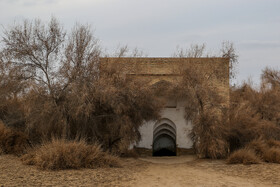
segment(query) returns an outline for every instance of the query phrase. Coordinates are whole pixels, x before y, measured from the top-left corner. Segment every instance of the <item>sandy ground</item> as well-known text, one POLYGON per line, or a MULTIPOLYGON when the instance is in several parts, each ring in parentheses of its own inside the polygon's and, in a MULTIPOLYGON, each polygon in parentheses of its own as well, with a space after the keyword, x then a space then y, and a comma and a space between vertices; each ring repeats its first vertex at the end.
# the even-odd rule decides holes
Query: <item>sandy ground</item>
POLYGON ((121 159, 123 167, 119 168, 86 169, 76 170, 54 171, 40 171, 36 167, 23 165, 17 157, 6 155, 0 157, 0 186, 173 186, 247 186, 280 186, 280 164, 272 164, 264 163, 250 166, 238 165, 226 165, 224 160, 199 160, 192 156, 170 157, 148 157, 135 159, 131 158, 127 158, 121 159))

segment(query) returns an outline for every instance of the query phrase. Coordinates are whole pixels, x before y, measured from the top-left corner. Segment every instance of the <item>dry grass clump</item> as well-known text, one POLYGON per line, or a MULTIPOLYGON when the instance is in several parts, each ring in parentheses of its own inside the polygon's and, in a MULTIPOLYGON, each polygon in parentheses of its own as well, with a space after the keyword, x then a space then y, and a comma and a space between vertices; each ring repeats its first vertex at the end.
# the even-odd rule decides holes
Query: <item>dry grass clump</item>
POLYGON ((267 162, 278 163, 280 163, 280 141, 274 140, 273 139, 267 140, 260 138, 258 139, 253 140, 246 145, 246 147, 237 151, 232 153, 229 157, 227 163, 232 164, 236 164, 240 163, 247 164, 251 164, 249 161, 256 157, 260 160, 267 162), (255 156, 252 156, 252 152, 253 154, 255 156))
POLYGON ((12 129, 5 127, 5 126, 0 120, 0 152, 7 154, 13 154, 18 156, 26 152, 26 149, 31 146, 30 145, 28 138, 24 133, 16 131, 12 129))
POLYGON ((280 163, 280 149, 275 147, 273 147, 268 149, 267 149, 263 156, 264 161, 269 162, 276 163, 280 163))
POLYGON ((85 141, 81 140, 77 141, 68 141, 61 139, 54 139, 50 142, 46 143, 22 156, 22 160, 24 164, 31 165, 36 165, 38 168, 46 170, 76 169, 83 168, 113 167, 119 167, 120 165, 118 158, 109 154, 109 153, 102 151, 99 145, 88 145, 85 141))
POLYGON ((274 140, 275 139, 271 139, 267 141, 267 143, 269 147, 273 147, 280 148, 280 141, 274 140))
POLYGON ((266 152, 269 147, 266 141, 260 138, 258 139, 253 140, 246 145, 246 147, 254 151, 256 155, 260 157, 261 158, 263 158, 264 153, 266 152))
POLYGON ((261 162, 261 161, 258 156, 257 156, 253 150, 245 148, 241 149, 240 149, 234 152, 228 157, 227 162, 229 164, 242 164, 246 165, 253 164, 257 164, 261 162))

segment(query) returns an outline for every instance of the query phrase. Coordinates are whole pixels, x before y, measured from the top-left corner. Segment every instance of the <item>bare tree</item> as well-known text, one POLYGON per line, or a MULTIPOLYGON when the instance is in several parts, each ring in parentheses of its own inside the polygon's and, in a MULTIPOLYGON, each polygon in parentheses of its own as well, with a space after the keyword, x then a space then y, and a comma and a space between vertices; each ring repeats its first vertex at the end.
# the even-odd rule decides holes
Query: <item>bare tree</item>
MULTIPOLYGON (((127 46, 129 45, 125 45, 123 46, 118 46, 115 53, 112 55, 115 57, 121 58, 122 57, 141 57, 148 56, 141 50, 140 50, 136 47, 132 50, 127 46)), ((108 53, 106 56, 110 56, 108 53)))
POLYGON ((174 57, 183 58, 197 58, 202 57, 206 55, 205 52, 206 45, 204 44, 200 45, 196 44, 193 44, 189 47, 191 48, 186 49, 180 48, 178 47, 176 51, 173 55, 174 57))
POLYGON ((270 84, 273 90, 274 89, 279 89, 280 87, 280 71, 275 69, 267 68, 266 67, 263 71, 262 76, 262 82, 265 84, 270 84))
POLYGON ((4 46, 3 51, 8 60, 19 67, 25 72, 29 74, 29 77, 38 82, 38 84, 46 86, 46 88, 53 98, 55 97, 54 90, 54 85, 56 82, 56 73, 59 67, 61 59, 62 43, 64 42, 66 33, 55 18, 52 18, 48 25, 43 24, 40 20, 36 20, 33 22, 27 20, 26 19, 22 25, 16 25, 4 31, 4 36, 2 40, 4 46))
POLYGON ((206 51, 206 45, 204 44, 200 45, 196 44, 192 44, 189 49, 188 47, 187 49, 181 48, 178 47, 176 51, 173 55, 174 57, 183 58, 192 58, 211 57, 216 57, 229 58, 230 80, 236 78, 237 69, 238 59, 238 55, 236 54, 236 50, 233 43, 228 41, 224 41, 222 44, 222 46, 219 54, 212 56, 214 55, 209 55, 206 51))
POLYGON ((221 87, 220 81, 227 78, 227 71, 222 72, 222 70, 215 66, 218 63, 215 61, 221 57, 225 60, 230 60, 230 69, 231 73, 237 59, 232 43, 224 43, 223 45, 222 54, 212 58, 205 53, 205 45, 193 45, 188 49, 178 49, 174 56, 182 58, 194 58, 209 57, 208 62, 202 65, 199 63, 191 63, 187 65, 184 64, 185 68, 181 72, 182 79, 179 79, 175 90, 172 90, 173 93, 177 92, 178 96, 182 98, 186 101, 185 108, 186 119, 191 120, 193 124, 192 134, 191 135, 194 142, 194 147, 199 157, 220 158, 225 158, 229 153, 229 144, 227 140, 229 119, 227 114, 229 109, 229 97, 228 99, 229 89, 227 86, 221 87), (218 92, 218 87, 220 88, 218 92))
POLYGON ((100 48, 98 44, 98 40, 94 37, 89 25, 82 25, 76 24, 68 38, 65 51, 65 60, 63 60, 63 65, 61 70, 65 78, 66 76, 68 84, 74 80, 87 77, 88 78, 97 79, 96 75, 98 75, 99 67, 100 48))
POLYGON ((213 82, 217 81, 219 77, 216 72, 214 67, 202 65, 198 63, 192 63, 187 65, 181 73, 182 79, 178 81, 177 85, 172 92, 178 94, 177 97, 182 98, 185 102, 185 116, 187 120, 191 120, 193 124, 193 127, 191 136, 194 142, 194 147, 198 156, 200 157, 217 158, 225 158, 228 154, 229 148, 226 139, 227 130, 226 115, 224 115, 227 110, 227 98, 217 91, 217 87, 213 86, 213 82))
MULTIPOLYGON (((97 40, 93 35, 89 26, 76 24, 68 36, 56 19, 52 18, 47 26, 39 20, 35 20, 34 22, 26 21, 21 25, 16 25, 6 30, 5 35, 2 41, 3 45, 4 64, 10 63, 15 67, 20 68, 24 79, 28 81, 28 90, 21 95, 21 102, 24 107, 24 114, 26 125, 26 130, 29 134, 34 142, 38 142, 42 138, 50 139, 52 136, 73 139, 80 137, 84 138, 89 142, 97 141, 102 144, 103 148, 118 152, 127 149, 131 143, 139 141, 140 137, 139 128, 142 124, 144 120, 148 120, 157 118, 160 110, 157 100, 149 86, 143 86, 142 82, 130 80, 126 78, 117 63, 109 69, 104 68, 100 70, 100 57, 101 51, 97 40)), ((122 49, 118 56, 124 55, 126 49, 122 49)), ((136 49, 134 55, 141 54, 136 49)))
POLYGON ((237 56, 236 51, 234 47, 234 44, 228 41, 226 41, 222 43, 221 56, 221 57, 225 58, 229 58, 229 62, 230 62, 229 66, 230 72, 230 79, 232 79, 236 78, 237 69, 236 65, 237 67, 238 61, 238 54, 237 56))

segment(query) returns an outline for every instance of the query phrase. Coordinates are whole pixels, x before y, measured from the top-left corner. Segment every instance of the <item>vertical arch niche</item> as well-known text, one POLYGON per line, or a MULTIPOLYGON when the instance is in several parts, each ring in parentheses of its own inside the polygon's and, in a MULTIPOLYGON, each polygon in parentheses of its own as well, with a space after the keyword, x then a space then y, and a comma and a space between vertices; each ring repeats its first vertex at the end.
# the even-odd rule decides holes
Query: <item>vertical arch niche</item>
POLYGON ((166 118, 164 118, 160 120, 154 125, 153 134, 153 156, 176 156, 176 125, 170 120, 166 118))

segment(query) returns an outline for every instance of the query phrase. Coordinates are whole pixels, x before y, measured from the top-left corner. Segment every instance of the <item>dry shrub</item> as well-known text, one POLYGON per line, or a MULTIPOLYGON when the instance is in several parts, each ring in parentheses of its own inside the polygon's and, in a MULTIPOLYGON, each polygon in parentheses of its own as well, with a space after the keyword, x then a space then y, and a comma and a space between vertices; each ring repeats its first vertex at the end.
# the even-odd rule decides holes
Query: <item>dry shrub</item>
POLYGON ((266 121, 262 120, 262 122, 258 124, 259 125, 254 128, 255 129, 251 129, 257 134, 258 134, 264 138, 268 140, 271 139, 278 140, 279 142, 280 138, 280 126, 275 124, 275 123, 270 121, 266 121))
POLYGON ((273 147, 268 149, 267 149, 263 156, 264 161, 269 162, 276 163, 280 163, 280 149, 275 147, 273 147))
POLYGON ((21 100, 19 95, 22 95, 23 91, 26 87, 25 81, 24 80, 22 74, 19 73, 20 69, 13 66, 11 62, 8 62, 4 63, 4 55, 0 48, 0 120, 2 120, 6 125, 10 127, 19 128, 23 129, 24 127, 24 115, 22 105, 22 100, 21 100))
MULTIPOLYGON (((216 63, 210 63, 205 66, 198 63, 191 63, 182 70, 181 71, 182 79, 179 79, 173 90, 173 94, 175 93, 176 97, 185 100, 185 119, 193 121, 193 127, 191 137, 194 143, 194 149, 197 155, 201 158, 211 158, 215 159, 220 158, 227 158, 229 151, 229 145, 227 139, 227 122, 228 120, 225 114, 227 109, 225 105, 226 101, 226 98, 222 92, 217 92, 215 84, 228 75, 220 73, 215 66, 216 63)), ((226 62, 229 59, 225 58, 226 62)))
MULTIPOLYGON (((241 87, 231 89, 230 94, 230 106, 228 114, 222 114, 229 120, 219 119, 219 113, 210 112, 219 109, 219 101, 218 97, 210 92, 204 92, 205 87, 196 87, 189 89, 195 92, 197 99, 201 105, 195 105, 189 109, 199 108, 199 115, 194 115, 194 127, 193 129, 195 148, 200 157, 219 158, 223 158, 226 152, 224 148, 229 147, 230 153, 244 147, 255 152, 255 154, 266 161, 277 162, 277 160, 273 159, 277 153, 278 142, 280 139, 280 129, 279 122, 280 106, 279 102, 280 88, 279 90, 280 71, 273 71, 266 69, 263 73, 262 85, 259 90, 254 89, 249 83, 244 83, 241 87), (265 155, 269 158, 267 155, 272 155, 272 159, 264 159, 265 155), (207 93, 210 97, 206 97, 204 93, 207 93), (213 105, 208 106, 208 103, 213 103, 213 105), (224 125, 225 122, 229 125, 224 125), (193 88, 200 88, 196 90, 193 88)), ((195 79, 197 84, 205 86, 204 81, 189 73, 188 72, 189 80, 194 81, 195 79)), ((211 91, 211 88, 207 89, 211 91)), ((191 98, 195 98, 193 95, 191 98)))
POLYGON ((259 134, 256 133, 255 128, 258 123, 259 123, 259 119, 251 117, 250 114, 250 108, 247 108, 243 106, 239 106, 238 108, 232 108, 230 111, 229 116, 230 120, 228 139, 230 146, 230 148, 231 152, 232 152, 239 149, 244 146, 251 141, 258 138, 259 134))
POLYGON ((206 113, 204 113, 199 115, 197 119, 195 120, 195 124, 193 128, 193 139, 195 143, 194 147, 195 147, 196 152, 200 158, 206 157, 207 158, 211 158, 215 159, 220 158, 225 158, 228 156, 229 150, 229 145, 226 139, 227 131, 227 129, 218 117, 218 116, 210 112, 206 113))
POLYGON ((230 96, 231 94, 231 105, 229 118, 230 120, 229 139, 231 152, 244 146, 253 148, 259 156, 262 156, 270 146, 269 139, 276 140, 280 140, 280 127, 278 122, 280 111, 279 93, 280 95, 277 79, 279 80, 279 71, 273 71, 269 69, 265 69, 263 72, 261 86, 259 90, 254 89, 250 83, 245 83, 239 87, 231 89, 230 96), (272 71, 273 75, 270 75, 272 71))
POLYGON ((246 148, 253 150, 257 156, 261 158, 263 161, 276 163, 280 163, 280 141, 274 140, 272 139, 268 140, 260 138, 255 140, 254 140, 247 144, 246 148))
POLYGON ((24 164, 32 165, 36 165, 38 168, 46 170, 76 169, 83 168, 113 167, 119 167, 120 165, 118 158, 109 154, 109 153, 102 151, 99 145, 95 144, 96 145, 88 145, 84 140, 74 141, 68 141, 61 139, 52 139, 52 142, 45 143, 24 155, 21 158, 24 164))
POLYGON ((280 141, 275 140, 271 139, 270 138, 267 142, 267 144, 269 147, 273 147, 280 148, 280 141))
POLYGON ((30 145, 27 135, 24 134, 24 133, 16 131, 12 129, 5 127, 5 126, 0 120, 0 147, 3 153, 10 154, 18 155, 18 156, 26 152, 26 149, 31 146, 30 145))
POLYGON ((229 164, 242 164, 246 165, 253 164, 257 164, 261 162, 261 161, 258 157, 253 150, 245 148, 244 149, 240 149, 234 152, 228 157, 227 162, 229 164))
POLYGON ((256 154, 257 155, 261 158, 263 158, 264 153, 266 152, 269 147, 268 146, 265 140, 260 138, 258 139, 253 140, 246 145, 246 147, 254 151, 256 154))

